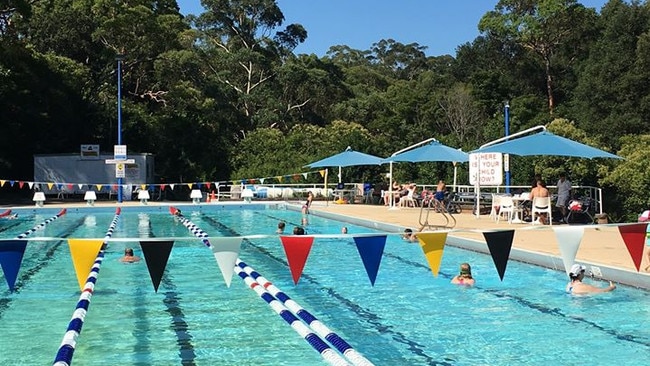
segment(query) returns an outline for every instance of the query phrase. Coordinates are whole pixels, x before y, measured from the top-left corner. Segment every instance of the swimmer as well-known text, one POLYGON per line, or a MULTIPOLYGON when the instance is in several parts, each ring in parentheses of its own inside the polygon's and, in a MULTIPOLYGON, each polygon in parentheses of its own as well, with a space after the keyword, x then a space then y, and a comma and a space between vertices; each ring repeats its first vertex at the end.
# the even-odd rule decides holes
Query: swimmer
POLYGON ((344 234, 348 234, 348 230, 347 227, 344 227, 341 229, 341 233, 344 234))
POLYGON ((410 228, 406 228, 408 229, 405 229, 403 234, 402 235, 402 239, 406 241, 413 242, 417 242, 418 240, 416 236, 410 228))
POLYGON ((305 230, 301 227, 297 226, 293 228, 293 235, 303 235, 305 234, 305 230))
POLYGON ((468 286, 472 286, 476 283, 472 276, 471 270, 471 266, 467 263, 462 263, 460 266, 460 271, 459 275, 453 277, 451 281, 452 284, 463 285, 468 286))
POLYGON ((580 295, 596 293, 608 292, 612 291, 616 289, 616 285, 611 281, 609 281, 609 286, 604 288, 598 287, 593 286, 588 284, 585 284, 581 281, 584 279, 586 267, 579 264, 575 264, 571 267, 569 275, 570 281, 566 287, 566 292, 573 294, 580 295))
POLYGON ((277 228, 276 233, 281 234, 283 234, 285 229, 286 225, 284 221, 280 221, 278 224, 277 228))
POLYGON ((126 248, 124 254, 124 256, 119 260, 122 262, 128 263, 132 263, 140 261, 140 257, 134 255, 133 249, 131 248, 126 248))

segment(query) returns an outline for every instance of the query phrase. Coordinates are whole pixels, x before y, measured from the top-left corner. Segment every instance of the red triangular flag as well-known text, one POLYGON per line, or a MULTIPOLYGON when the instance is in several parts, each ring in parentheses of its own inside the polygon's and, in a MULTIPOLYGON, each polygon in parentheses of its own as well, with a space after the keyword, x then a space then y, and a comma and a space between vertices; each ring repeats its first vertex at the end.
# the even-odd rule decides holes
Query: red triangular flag
POLYGON ((23 181, 19 181, 19 188, 22 189, 24 185, 24 182, 23 181))
POLYGON ((281 242, 282 242, 294 283, 297 284, 302 273, 313 243, 315 237, 309 236, 280 236, 281 242))
POLYGON ((175 241, 141 241, 140 243, 145 260, 151 277, 155 292, 157 292, 158 288, 166 267, 174 242, 175 241))
POLYGON ((485 232, 483 234, 484 236, 494 263, 502 281, 504 276, 507 265, 515 231, 513 230, 505 230, 507 231, 485 232))
POLYGON ((628 251, 631 256, 638 273, 640 269, 646 238, 647 223, 637 223, 639 224, 623 225, 618 226, 619 231, 624 241, 628 251))

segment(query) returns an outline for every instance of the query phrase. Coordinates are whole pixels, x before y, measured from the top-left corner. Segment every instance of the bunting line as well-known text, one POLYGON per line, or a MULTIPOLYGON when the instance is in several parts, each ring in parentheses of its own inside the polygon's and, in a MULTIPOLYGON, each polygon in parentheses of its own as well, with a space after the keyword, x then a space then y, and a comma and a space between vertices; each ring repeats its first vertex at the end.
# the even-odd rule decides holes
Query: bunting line
POLYGON ((332 331, 324 324, 313 315, 292 299, 251 267, 244 262, 238 259, 237 266, 243 270, 248 275, 254 279, 258 284, 262 286, 293 313, 299 317, 321 337, 325 338, 329 342, 336 347, 338 351, 351 361, 354 366, 369 366, 373 364, 356 350, 342 338, 332 331))
POLYGON ((108 239, 112 237, 114 231, 121 213, 121 209, 117 207, 115 215, 106 233, 104 244, 97 256, 89 274, 85 285, 82 291, 68 327, 61 344, 58 350, 54 361, 53 366, 70 366, 74 353, 77 341, 82 329, 84 320, 89 307, 97 278, 99 272, 104 258, 105 249, 108 239))

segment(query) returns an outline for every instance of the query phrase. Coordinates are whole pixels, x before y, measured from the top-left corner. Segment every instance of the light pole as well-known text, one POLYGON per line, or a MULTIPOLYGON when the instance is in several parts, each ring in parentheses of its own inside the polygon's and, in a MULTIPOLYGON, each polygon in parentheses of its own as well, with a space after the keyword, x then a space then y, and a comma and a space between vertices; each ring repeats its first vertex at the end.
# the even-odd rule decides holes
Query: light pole
MULTIPOLYGON (((117 67, 117 130, 117 145, 122 145, 121 107, 121 64, 124 56, 121 52, 116 55, 117 67)), ((122 190, 123 178, 119 177, 117 179, 118 188, 117 186, 117 195, 118 203, 123 203, 122 190)))
MULTIPOLYGON (((509 137, 509 128, 510 130, 509 122, 510 124, 509 117, 509 102, 507 101, 506 100, 504 109, 505 119, 505 137, 509 137)), ((505 158, 508 159, 507 168, 505 173, 506 181, 506 193, 510 193, 510 178, 509 159, 509 155, 505 158)))

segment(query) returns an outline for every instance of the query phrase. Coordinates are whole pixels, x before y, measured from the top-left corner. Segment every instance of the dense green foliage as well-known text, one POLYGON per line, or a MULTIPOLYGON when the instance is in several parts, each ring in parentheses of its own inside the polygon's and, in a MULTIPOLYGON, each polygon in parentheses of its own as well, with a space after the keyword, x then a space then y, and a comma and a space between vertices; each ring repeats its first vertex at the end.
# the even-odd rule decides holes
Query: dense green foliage
MULTIPOLYGON (((630 219, 650 205, 647 191, 650 173, 644 154, 650 145, 650 8, 646 2, 610 0, 599 13, 572 0, 501 0, 478 24, 481 34, 472 42, 457 46, 456 55, 426 56, 424 46, 391 39, 379 40, 367 50, 356 50, 344 45, 333 45, 325 57, 293 53, 294 48, 308 38, 308 30, 299 24, 285 24, 282 11, 274 0, 202 0, 206 12, 184 18, 174 0, 58 0, 44 1, 0 0, 0 178, 31 180, 33 154, 75 152, 81 144, 99 144, 108 152, 116 142, 117 55, 122 55, 123 137, 130 151, 155 153, 157 174, 170 182, 269 177, 306 171, 305 164, 344 150, 346 146, 383 157, 430 136, 467 152, 504 134, 504 102, 510 102, 511 133, 542 124, 560 135, 597 146, 627 158, 618 162, 550 157, 513 158, 513 184, 526 185, 533 174, 540 173, 553 183, 561 170, 569 171, 572 182, 606 188, 606 210, 617 217, 630 219)), ((429 184, 440 178, 451 180, 451 163, 406 164, 395 164, 395 178, 429 184)), ((347 168, 344 179, 378 181, 385 167, 347 168)), ((462 168, 459 183, 467 183, 467 171, 462 168)))

